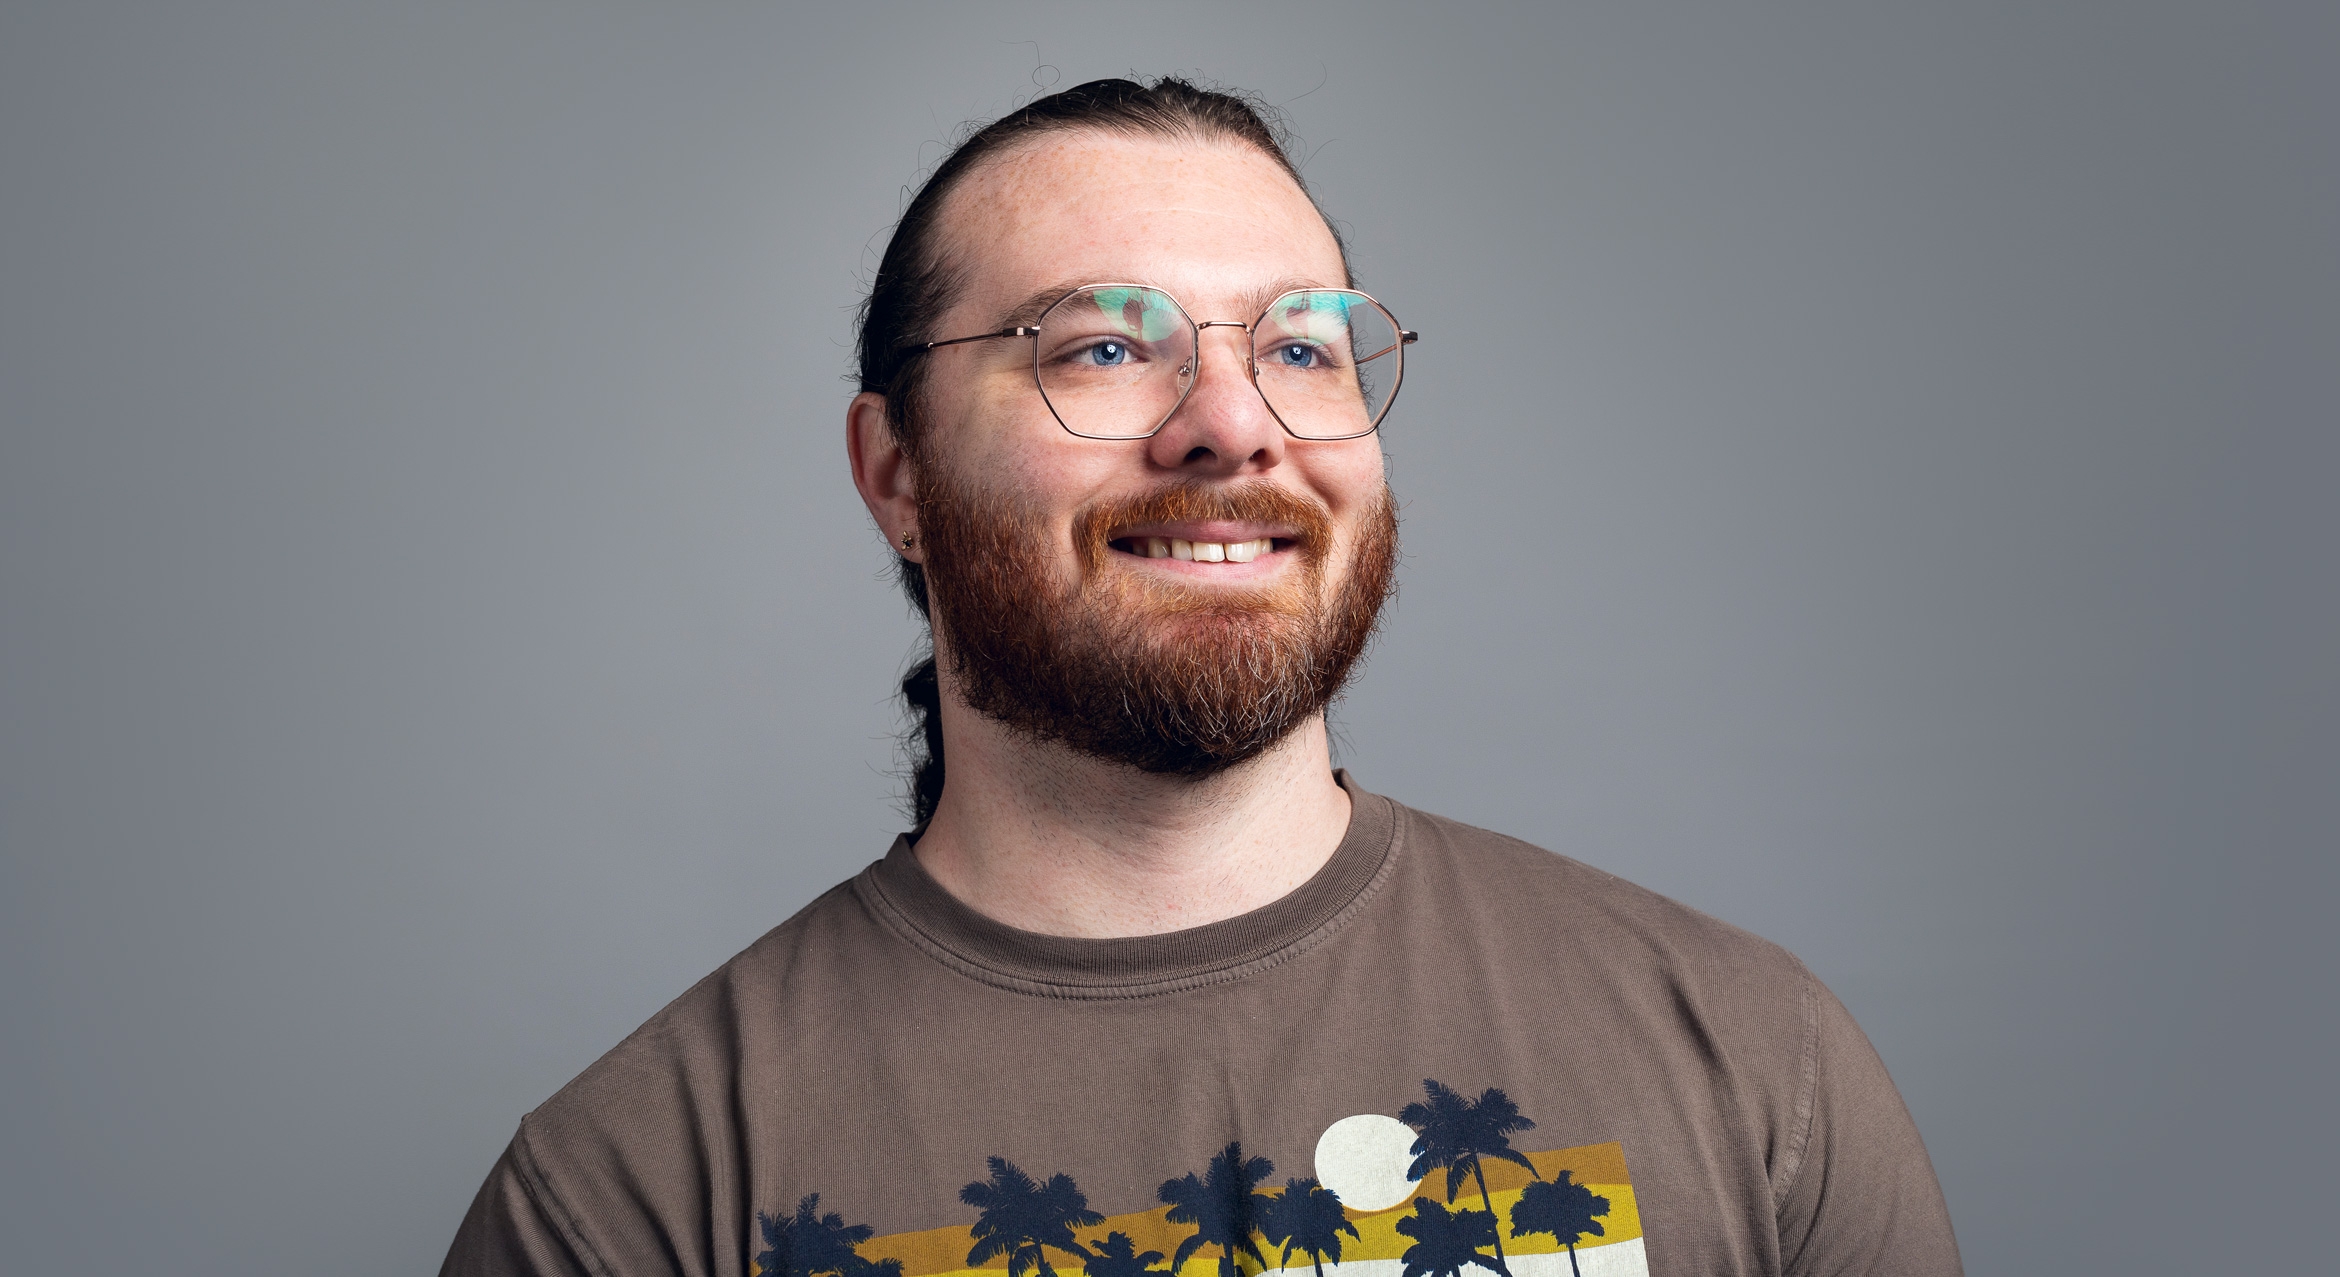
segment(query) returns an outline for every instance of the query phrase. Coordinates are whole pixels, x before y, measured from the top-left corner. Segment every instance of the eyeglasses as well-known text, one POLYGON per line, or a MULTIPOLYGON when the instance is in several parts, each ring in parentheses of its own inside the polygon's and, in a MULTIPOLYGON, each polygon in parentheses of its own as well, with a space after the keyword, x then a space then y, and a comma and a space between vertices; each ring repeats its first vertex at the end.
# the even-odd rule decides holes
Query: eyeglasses
POLYGON ((1255 321, 1214 320, 1197 323, 1169 293, 1137 284, 1094 284, 1077 289, 1049 306, 1033 324, 923 344, 913 354, 980 340, 1033 338, 1034 373, 1042 398, 1066 431, 1088 439, 1150 438, 1164 426, 1196 383, 1201 329, 1233 326, 1250 336, 1245 372, 1279 424, 1296 439, 1345 441, 1373 433, 1386 415, 1402 380, 1404 348, 1419 339, 1367 293, 1342 289, 1301 289, 1276 297, 1255 321))

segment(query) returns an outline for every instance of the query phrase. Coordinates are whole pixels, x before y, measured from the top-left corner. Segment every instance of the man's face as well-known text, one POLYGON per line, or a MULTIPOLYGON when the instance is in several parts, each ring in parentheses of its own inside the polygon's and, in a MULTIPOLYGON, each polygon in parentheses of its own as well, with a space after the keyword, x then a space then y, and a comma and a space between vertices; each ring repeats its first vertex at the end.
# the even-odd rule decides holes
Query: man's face
MULTIPOLYGON (((1258 753, 1317 712, 1337 689, 1370 632, 1394 561, 1394 526, 1377 440, 1303 441, 1287 435, 1245 375, 1249 339, 1235 327, 1203 328, 1200 366, 1187 399, 1150 439, 1083 439, 1062 429, 1035 385, 1028 338, 977 342, 930 352, 916 465, 922 549, 939 632, 964 696, 977 709, 1026 732, 1155 771, 1206 772, 1258 753), (1231 548, 1223 559, 1154 556, 1157 541, 1231 548)), ((1340 250, 1309 200, 1273 161, 1248 147, 1079 132, 1048 139, 981 168, 945 204, 940 251, 964 272, 956 301, 935 329, 946 339, 1036 320, 1047 302, 1086 283, 1142 283, 1173 294, 1197 321, 1253 321, 1273 297, 1296 288, 1345 286, 1340 250)))

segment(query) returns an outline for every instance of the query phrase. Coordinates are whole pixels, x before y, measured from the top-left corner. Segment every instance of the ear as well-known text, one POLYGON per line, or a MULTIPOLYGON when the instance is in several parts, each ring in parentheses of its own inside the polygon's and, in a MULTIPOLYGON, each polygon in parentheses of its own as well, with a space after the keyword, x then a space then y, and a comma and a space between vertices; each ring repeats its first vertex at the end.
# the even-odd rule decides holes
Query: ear
POLYGON ((861 392, 850 402, 846 416, 846 441, 854 484, 890 548, 903 558, 923 564, 924 548, 915 540, 918 532, 913 469, 887 419, 887 397, 873 392, 861 392))

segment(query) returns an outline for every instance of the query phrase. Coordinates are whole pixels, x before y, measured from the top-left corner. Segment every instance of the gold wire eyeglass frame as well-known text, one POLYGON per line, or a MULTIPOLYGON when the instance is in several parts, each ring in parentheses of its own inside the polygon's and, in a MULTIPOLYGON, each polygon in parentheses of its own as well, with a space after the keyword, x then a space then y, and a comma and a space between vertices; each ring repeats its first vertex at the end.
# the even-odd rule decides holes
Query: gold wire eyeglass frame
POLYGON ((910 348, 910 354, 922 354, 943 347, 1004 338, 1032 338, 1034 385, 1062 429, 1077 437, 1102 440, 1132 440, 1150 438, 1159 433, 1193 389, 1200 376, 1189 377, 1176 400, 1153 427, 1142 434, 1099 435, 1081 431, 1066 422, 1049 396, 1041 374, 1039 337, 1052 311, 1074 298, 1103 289, 1143 289, 1167 299, 1188 327, 1199 374, 1201 329, 1233 326, 1255 339, 1245 356, 1244 369, 1249 381, 1281 428, 1295 439, 1328 442, 1358 439, 1374 433, 1393 406, 1403 380, 1404 348, 1419 341, 1420 333, 1400 327, 1393 313, 1368 294, 1352 289, 1294 289, 1275 297, 1250 323, 1232 320, 1195 321, 1174 295, 1150 285, 1107 282, 1081 285, 1049 305, 1032 324, 925 343, 910 348), (1365 429, 1337 435, 1307 435, 1292 428, 1258 384, 1256 336, 1259 329, 1276 307, 1295 295, 1333 293, 1361 299, 1388 319, 1399 338, 1393 345, 1353 360, 1356 367, 1384 355, 1395 354, 1396 362, 1388 397, 1365 429))

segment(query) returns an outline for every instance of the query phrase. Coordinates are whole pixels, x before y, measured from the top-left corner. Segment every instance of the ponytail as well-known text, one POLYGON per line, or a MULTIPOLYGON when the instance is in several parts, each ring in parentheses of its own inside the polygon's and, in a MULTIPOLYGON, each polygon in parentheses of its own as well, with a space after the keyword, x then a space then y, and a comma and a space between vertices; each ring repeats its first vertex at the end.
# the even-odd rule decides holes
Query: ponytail
MULTIPOLYGON (((913 721, 903 743, 911 766, 910 787, 911 813, 914 827, 922 831, 933 817, 943 789, 945 773, 939 685, 936 660, 931 651, 903 677, 899 691, 913 721)), ((921 619, 931 621, 923 569, 919 564, 897 557, 896 566, 898 581, 921 619)))
POLYGON ((938 675, 935 657, 928 655, 904 676, 900 691, 906 706, 916 719, 907 742, 912 762, 911 787, 912 813, 915 827, 923 830, 933 817, 943 790, 945 774, 938 675))

